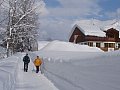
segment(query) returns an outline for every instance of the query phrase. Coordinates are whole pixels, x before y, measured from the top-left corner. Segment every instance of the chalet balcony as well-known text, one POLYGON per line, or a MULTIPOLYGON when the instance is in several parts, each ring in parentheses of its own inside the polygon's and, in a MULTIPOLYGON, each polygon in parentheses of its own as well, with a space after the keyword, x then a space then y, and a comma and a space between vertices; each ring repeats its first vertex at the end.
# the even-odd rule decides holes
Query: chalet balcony
POLYGON ((113 41, 113 42, 117 40, 114 38, 106 38, 107 41, 113 41))
POLYGON ((85 38, 86 41, 106 41, 106 37, 102 37, 94 36, 88 36, 88 34, 85 38))
POLYGON ((93 36, 86 36, 85 39, 87 41, 101 41, 110 42, 108 41, 113 42, 119 41, 114 38, 103 37, 93 36))
POLYGON ((120 42, 120 38, 116 41, 119 42, 120 42))

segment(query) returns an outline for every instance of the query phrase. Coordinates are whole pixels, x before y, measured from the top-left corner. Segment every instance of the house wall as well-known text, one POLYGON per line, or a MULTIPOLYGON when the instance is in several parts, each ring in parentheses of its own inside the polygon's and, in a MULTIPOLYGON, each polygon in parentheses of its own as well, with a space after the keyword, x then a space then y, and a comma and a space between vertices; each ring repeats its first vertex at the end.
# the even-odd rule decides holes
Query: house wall
POLYGON ((75 35, 79 35, 78 36, 76 40, 75 43, 77 43, 85 41, 85 35, 76 27, 71 36, 69 40, 69 42, 74 42, 75 36, 75 35))
POLYGON ((106 32, 106 37, 110 38, 114 38, 115 40, 119 39, 119 31, 115 30, 117 29, 110 28, 112 29, 108 29, 106 32))
POLYGON ((93 41, 88 41, 86 42, 81 42, 83 46, 84 44, 84 43, 91 47, 97 47, 104 51, 109 51, 118 50, 120 47, 120 41, 119 43, 113 42, 105 42, 95 41, 97 42, 93 41), (118 46, 119 46, 119 47, 118 48, 118 46))

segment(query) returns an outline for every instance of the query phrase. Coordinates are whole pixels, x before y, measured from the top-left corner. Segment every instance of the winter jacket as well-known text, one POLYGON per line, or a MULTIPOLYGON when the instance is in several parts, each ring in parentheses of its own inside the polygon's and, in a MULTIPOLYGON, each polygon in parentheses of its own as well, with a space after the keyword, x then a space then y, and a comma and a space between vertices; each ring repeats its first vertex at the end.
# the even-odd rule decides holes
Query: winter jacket
POLYGON ((34 65, 36 66, 40 66, 42 64, 42 60, 40 58, 36 58, 34 61, 34 65))
POLYGON ((24 56, 23 61, 25 63, 29 63, 30 62, 30 58, 28 56, 24 56))

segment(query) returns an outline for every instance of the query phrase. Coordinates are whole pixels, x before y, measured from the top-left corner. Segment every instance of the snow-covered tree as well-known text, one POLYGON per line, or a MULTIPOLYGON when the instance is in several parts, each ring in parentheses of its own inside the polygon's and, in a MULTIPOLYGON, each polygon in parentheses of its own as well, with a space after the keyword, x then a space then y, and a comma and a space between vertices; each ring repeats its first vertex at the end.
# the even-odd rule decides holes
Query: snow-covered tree
POLYGON ((38 16, 35 11, 37 8, 41 6, 41 3, 40 5, 36 5, 36 0, 9 0, 9 18, 7 30, 7 36, 8 34, 7 43, 7 48, 12 50, 14 52, 22 50, 27 49, 31 50, 32 46, 31 48, 31 40, 33 44, 33 41, 36 41, 36 37, 37 33, 36 28, 37 30, 37 24, 38 16))
POLYGON ((0 45, 3 46, 1 44, 3 43, 2 40, 5 39, 6 35, 5 36, 7 22, 8 18, 8 12, 6 7, 5 6, 5 0, 0 0, 0 43, 1 41, 0 45))
POLYGON ((12 53, 22 50, 26 49, 37 50, 37 48, 34 48, 32 47, 35 46, 37 47, 37 39, 36 41, 37 30, 39 26, 38 25, 38 16, 39 14, 43 14, 42 12, 46 13, 46 10, 44 9, 45 5, 43 1, 41 0, 0 0, 0 17, 3 17, 1 18, 0 19, 0 29, 2 30, 6 30, 3 36, 4 38, 3 43, 2 45, 6 47, 7 47, 8 53, 10 52, 8 51, 12 51, 12 53), (36 45, 32 45, 35 44, 36 44, 36 45))

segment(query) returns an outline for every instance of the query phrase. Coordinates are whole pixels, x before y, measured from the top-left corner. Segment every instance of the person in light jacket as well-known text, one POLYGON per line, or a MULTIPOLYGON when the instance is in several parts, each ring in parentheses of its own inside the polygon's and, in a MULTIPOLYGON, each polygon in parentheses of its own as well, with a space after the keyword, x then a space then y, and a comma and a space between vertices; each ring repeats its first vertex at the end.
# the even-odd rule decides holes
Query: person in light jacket
POLYGON ((42 63, 42 59, 41 58, 40 59, 38 55, 37 57, 34 61, 34 65, 36 66, 36 73, 40 72, 39 71, 39 69, 42 63))

